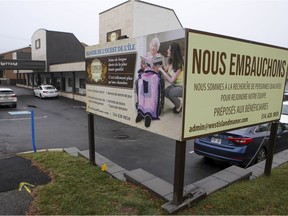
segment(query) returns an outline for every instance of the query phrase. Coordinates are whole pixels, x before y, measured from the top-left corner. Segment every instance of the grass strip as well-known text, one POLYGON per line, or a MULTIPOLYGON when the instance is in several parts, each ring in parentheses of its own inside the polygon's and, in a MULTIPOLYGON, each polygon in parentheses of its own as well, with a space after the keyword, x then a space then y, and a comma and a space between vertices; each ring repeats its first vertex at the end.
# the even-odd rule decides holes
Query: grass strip
POLYGON ((124 214, 141 215, 163 214, 161 207, 164 201, 157 198, 147 191, 132 184, 120 181, 111 177, 106 173, 102 172, 99 167, 93 166, 84 158, 71 156, 63 152, 46 152, 41 153, 25 155, 26 158, 30 158, 35 165, 51 176, 52 182, 46 185, 37 187, 32 194, 34 198, 28 214, 35 215, 120 215, 124 214))
MULTIPOLYGON (((34 199, 27 214, 34 215, 136 215, 167 215, 167 212, 160 207, 165 201, 156 197, 148 191, 140 187, 112 178, 98 167, 90 165, 88 160, 80 157, 74 157, 62 152, 44 152, 35 154, 26 154, 22 156, 32 160, 33 164, 50 175, 52 179, 52 183, 34 188, 32 194, 34 199)), ((269 177, 265 176, 260 177, 254 180, 237 182, 225 188, 210 195, 205 199, 195 205, 180 212, 177 214, 190 215, 287 215, 288 211, 288 186, 287 182, 288 176, 288 163, 273 169, 269 177)))

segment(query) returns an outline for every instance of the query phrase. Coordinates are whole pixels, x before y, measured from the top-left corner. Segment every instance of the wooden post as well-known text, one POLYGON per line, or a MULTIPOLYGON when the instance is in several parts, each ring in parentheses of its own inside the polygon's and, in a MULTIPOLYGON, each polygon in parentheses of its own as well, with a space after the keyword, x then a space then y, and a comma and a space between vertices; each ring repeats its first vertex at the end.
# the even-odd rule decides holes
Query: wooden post
POLYGON ((174 205, 178 205, 182 203, 183 201, 183 196, 184 182, 185 166, 186 146, 186 141, 176 141, 175 161, 174 172, 174 180, 173 199, 173 203, 174 205))
POLYGON ((89 145, 89 156, 90 164, 95 165, 96 165, 95 160, 95 144, 94 127, 94 115, 92 113, 88 113, 88 129, 89 145))
POLYGON ((274 152, 275 146, 275 140, 277 135, 278 123, 279 122, 273 122, 271 126, 271 128, 269 142, 267 153, 267 156, 265 166, 264 173, 267 177, 268 176, 271 174, 271 170, 272 166, 274 152))

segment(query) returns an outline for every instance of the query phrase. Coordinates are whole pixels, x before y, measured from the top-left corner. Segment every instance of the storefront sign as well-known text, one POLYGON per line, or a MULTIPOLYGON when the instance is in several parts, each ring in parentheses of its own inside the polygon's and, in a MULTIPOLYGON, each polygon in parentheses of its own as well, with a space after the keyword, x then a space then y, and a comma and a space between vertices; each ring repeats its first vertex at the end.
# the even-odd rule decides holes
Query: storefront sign
POLYGON ((45 61, 41 61, 23 60, 2 60, 4 59, 0 60, 0 69, 7 70, 41 70, 45 69, 45 61))

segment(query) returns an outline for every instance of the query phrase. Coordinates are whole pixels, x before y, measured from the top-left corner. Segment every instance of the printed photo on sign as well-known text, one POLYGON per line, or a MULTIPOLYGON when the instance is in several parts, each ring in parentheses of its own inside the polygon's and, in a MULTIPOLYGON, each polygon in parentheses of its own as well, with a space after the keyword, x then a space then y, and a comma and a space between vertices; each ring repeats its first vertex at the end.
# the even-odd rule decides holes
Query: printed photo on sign
MULTIPOLYGON (((175 128, 173 132, 180 132, 182 121, 183 94, 184 60, 185 42, 184 37, 184 33, 178 39, 177 37, 173 38, 171 31, 170 33, 171 37, 167 40, 167 33, 161 33, 148 36, 146 42, 146 53, 142 56, 140 56, 140 64, 138 68, 136 82, 135 81, 136 89, 136 105, 137 115, 135 121, 137 125, 143 125, 147 128, 155 124, 165 132, 165 128, 169 128, 168 124, 174 123, 175 128)), ((177 33, 181 35, 179 31, 177 33)))

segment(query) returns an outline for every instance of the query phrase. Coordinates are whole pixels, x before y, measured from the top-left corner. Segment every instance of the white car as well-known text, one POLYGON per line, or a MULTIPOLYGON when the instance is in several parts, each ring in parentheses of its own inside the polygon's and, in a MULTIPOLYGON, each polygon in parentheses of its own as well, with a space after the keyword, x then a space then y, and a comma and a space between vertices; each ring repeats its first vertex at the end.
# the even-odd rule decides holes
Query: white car
POLYGON ((38 87, 34 89, 34 95, 41 98, 54 97, 58 97, 59 93, 57 89, 52 85, 42 85, 38 86, 38 87))
POLYGON ((283 101, 282 111, 280 121, 281 123, 285 123, 288 124, 288 101, 283 101))
POLYGON ((0 88, 0 106, 10 106, 14 108, 18 107, 17 106, 17 97, 13 90, 9 88, 0 88))

